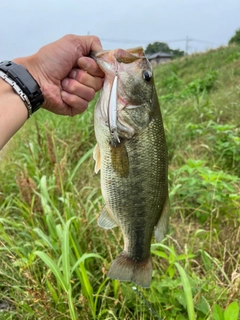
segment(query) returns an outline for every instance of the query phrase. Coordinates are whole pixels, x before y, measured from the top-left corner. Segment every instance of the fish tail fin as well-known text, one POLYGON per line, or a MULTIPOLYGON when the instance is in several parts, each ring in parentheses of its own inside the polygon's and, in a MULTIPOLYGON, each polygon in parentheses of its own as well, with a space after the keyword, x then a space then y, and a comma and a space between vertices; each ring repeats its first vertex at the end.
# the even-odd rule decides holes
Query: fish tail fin
POLYGON ((124 250, 113 262, 108 273, 108 277, 118 280, 123 281, 130 281, 136 284, 146 288, 150 286, 151 281, 152 277, 152 261, 150 256, 145 260, 141 261, 137 261, 129 257, 124 250))

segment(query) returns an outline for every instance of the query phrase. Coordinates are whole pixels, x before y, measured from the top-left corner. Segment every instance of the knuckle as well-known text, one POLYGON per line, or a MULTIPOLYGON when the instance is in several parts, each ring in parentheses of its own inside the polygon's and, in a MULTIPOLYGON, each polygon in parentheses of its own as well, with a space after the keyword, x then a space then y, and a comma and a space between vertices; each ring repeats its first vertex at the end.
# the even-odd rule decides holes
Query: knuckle
POLYGON ((87 101, 84 99, 74 95, 70 94, 68 94, 66 98, 64 100, 67 105, 72 108, 71 116, 82 113, 83 111, 87 109, 88 105, 88 101, 87 101))
POLYGON ((93 34, 92 39, 93 41, 100 44, 101 43, 100 38, 94 35, 93 34))
POLYGON ((67 99, 66 99, 68 104, 72 106, 72 104, 73 106, 75 102, 75 98, 74 95, 70 94, 68 94, 67 99))
POLYGON ((63 36, 63 40, 64 39, 68 41, 73 41, 71 40, 75 37, 74 36, 73 34, 67 34, 63 36))
POLYGON ((89 101, 93 100, 95 96, 95 90, 93 88, 89 88, 89 90, 87 91, 89 91, 88 95, 89 97, 89 101))
POLYGON ((64 79, 62 82, 62 87, 67 91, 70 93, 74 93, 76 90, 76 81, 70 78, 66 78, 68 79, 64 79))
POLYGON ((97 81, 96 84, 96 91, 98 91, 102 88, 103 84, 103 80, 101 78, 97 78, 96 81, 97 81))
POLYGON ((88 102, 86 100, 82 100, 81 105, 81 112, 82 112, 87 109, 88 105, 88 102))
POLYGON ((78 89, 79 84, 78 83, 77 81, 72 79, 70 82, 69 89, 69 91, 70 89, 72 93, 76 93, 78 89))
POLYGON ((84 82, 85 84, 86 78, 87 73, 83 70, 78 70, 76 76, 76 80, 79 82, 83 84, 84 82))
POLYGON ((61 84, 63 88, 67 88, 69 84, 69 79, 66 78, 62 80, 61 84))

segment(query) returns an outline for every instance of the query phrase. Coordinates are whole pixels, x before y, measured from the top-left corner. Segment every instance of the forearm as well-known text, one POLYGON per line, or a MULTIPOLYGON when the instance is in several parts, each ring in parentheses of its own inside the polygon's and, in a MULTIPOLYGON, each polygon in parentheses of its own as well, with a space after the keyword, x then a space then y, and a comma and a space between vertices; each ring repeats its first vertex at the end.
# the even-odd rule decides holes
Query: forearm
POLYGON ((24 103, 20 97, 15 93, 10 85, 0 78, 0 151, 7 142, 23 125, 27 119, 28 115, 27 109, 24 103))

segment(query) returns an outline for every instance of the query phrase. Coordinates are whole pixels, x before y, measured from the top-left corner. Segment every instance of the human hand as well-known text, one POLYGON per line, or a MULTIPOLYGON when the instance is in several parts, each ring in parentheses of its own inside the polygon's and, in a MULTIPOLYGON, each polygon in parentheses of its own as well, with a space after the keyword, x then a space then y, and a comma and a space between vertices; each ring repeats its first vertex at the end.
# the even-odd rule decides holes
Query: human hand
POLYGON ((60 39, 43 47, 34 55, 24 58, 19 58, 12 61, 24 66, 36 80, 40 86, 44 97, 44 102, 42 107, 57 114, 73 116, 83 112, 87 107, 89 102, 94 98, 95 92, 102 88, 104 73, 100 70, 95 61, 88 56, 91 51, 98 51, 102 50, 100 40, 94 36, 83 36, 67 35, 60 39))

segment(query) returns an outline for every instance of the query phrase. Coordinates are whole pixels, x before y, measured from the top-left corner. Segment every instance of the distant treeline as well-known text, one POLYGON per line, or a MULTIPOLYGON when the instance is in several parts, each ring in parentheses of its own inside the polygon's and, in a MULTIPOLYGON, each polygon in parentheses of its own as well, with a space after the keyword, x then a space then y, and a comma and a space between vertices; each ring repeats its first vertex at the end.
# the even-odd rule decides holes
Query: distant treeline
MULTIPOLYGON (((163 42, 155 42, 151 44, 146 45, 148 46, 147 47, 145 51, 148 54, 153 54, 158 52, 162 52, 170 54, 172 54, 173 58, 176 58, 181 57, 185 55, 185 52, 179 49, 171 49, 167 43, 163 42)), ((229 40, 228 44, 235 44, 240 45, 240 27, 237 31, 236 29, 235 35, 229 40)))
POLYGON ((154 42, 153 44, 149 44, 145 50, 146 54, 151 54, 159 52, 163 52, 165 53, 172 54, 173 56, 173 58, 185 56, 185 52, 180 50, 181 49, 177 49, 175 50, 170 48, 167 43, 161 42, 154 42))

